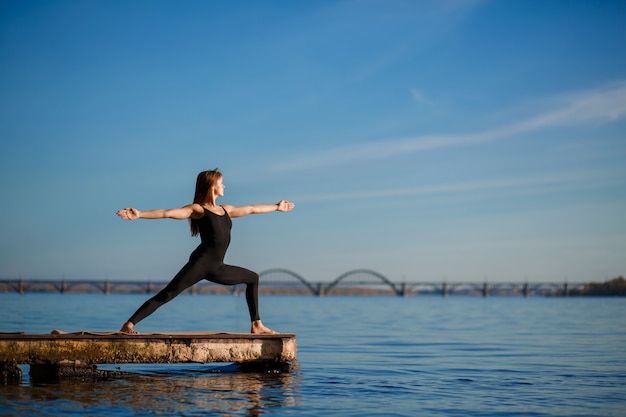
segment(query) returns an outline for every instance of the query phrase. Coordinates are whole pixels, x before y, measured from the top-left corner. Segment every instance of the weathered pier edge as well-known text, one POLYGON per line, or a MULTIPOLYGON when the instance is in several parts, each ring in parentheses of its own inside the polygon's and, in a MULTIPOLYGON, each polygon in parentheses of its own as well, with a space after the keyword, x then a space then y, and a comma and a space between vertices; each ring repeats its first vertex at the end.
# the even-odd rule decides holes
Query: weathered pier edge
POLYGON ((294 334, 259 335, 246 333, 223 333, 213 332, 191 333, 152 333, 137 335, 89 332, 67 333, 58 332, 51 334, 0 333, 0 383, 7 384, 20 383, 22 376, 19 364, 30 364, 30 377, 37 381, 56 381, 68 379, 94 379, 120 376, 122 372, 99 370, 96 364, 155 363, 214 363, 218 362, 235 363, 244 371, 289 372, 296 366, 297 343, 294 334))

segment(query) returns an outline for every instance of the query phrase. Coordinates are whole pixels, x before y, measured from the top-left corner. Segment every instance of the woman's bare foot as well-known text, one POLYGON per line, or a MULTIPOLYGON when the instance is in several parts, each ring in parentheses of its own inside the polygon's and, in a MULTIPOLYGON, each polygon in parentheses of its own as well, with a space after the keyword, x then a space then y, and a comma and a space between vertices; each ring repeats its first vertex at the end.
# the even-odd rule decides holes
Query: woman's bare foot
POLYGON ((134 327, 133 323, 129 321, 127 321, 122 327, 120 331, 121 333, 134 334, 140 334, 132 327, 134 327))
POLYGON ((279 333, 275 331, 264 326, 260 319, 252 322, 251 329, 251 333, 256 334, 279 334, 279 333))

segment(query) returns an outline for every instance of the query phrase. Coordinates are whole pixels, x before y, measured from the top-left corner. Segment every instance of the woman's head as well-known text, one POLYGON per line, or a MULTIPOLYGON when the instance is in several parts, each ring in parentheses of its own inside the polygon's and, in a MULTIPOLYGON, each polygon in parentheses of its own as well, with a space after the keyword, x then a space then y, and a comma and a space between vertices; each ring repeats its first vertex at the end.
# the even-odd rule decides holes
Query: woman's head
POLYGON ((222 175, 217 168, 213 170, 200 172, 197 177, 194 199, 194 203, 203 204, 215 201, 211 201, 213 196, 212 194, 212 190, 217 190, 218 184, 221 185, 222 175))
MULTIPOLYGON (((223 195, 222 175, 217 168, 215 170, 205 171, 199 173, 197 177, 194 199, 194 203, 203 205, 207 203, 215 203, 214 198, 223 195)), ((195 236, 199 234, 199 226, 197 222, 192 219, 190 219, 191 236, 195 236)))

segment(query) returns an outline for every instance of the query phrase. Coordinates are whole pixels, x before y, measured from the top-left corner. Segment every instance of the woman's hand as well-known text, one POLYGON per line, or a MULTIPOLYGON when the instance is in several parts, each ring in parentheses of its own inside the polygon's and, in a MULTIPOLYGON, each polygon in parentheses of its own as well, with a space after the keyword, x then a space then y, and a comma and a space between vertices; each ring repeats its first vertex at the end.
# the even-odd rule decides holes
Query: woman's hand
POLYGON ((139 218, 140 216, 140 211, 134 208, 125 208, 117 211, 117 215, 121 217, 123 219, 130 220, 134 220, 139 218))
POLYGON ((278 206, 277 210, 283 212, 292 210, 295 206, 295 204, 286 200, 282 200, 276 205, 278 206))

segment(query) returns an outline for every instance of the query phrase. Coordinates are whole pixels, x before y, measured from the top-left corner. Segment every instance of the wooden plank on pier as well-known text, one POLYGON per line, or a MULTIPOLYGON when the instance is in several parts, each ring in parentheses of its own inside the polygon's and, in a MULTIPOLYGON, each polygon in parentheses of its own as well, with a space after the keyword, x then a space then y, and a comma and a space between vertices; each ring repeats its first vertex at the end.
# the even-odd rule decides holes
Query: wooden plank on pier
POLYGON ((57 363, 68 360, 96 364, 145 363, 177 363, 194 362, 198 363, 221 362, 249 363, 256 362, 286 362, 296 360, 296 340, 294 334, 261 335, 246 333, 224 333, 218 332, 150 333, 135 335, 113 332, 109 333, 84 331, 75 333, 57 332, 53 334, 0 333, 0 362, 16 362, 20 364, 30 364, 40 362, 48 362, 57 363))

